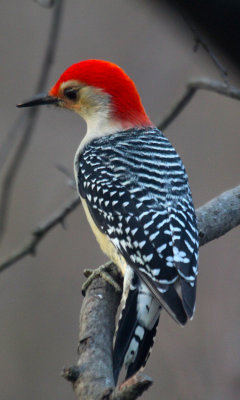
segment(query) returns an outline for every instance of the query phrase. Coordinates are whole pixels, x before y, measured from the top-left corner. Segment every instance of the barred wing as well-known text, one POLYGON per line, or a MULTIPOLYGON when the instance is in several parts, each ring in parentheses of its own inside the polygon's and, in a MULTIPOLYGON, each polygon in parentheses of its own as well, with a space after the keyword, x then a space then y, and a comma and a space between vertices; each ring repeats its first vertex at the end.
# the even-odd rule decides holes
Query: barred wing
POLYGON ((109 237, 117 249, 173 317, 182 323, 186 323, 186 314, 191 318, 193 314, 195 301, 197 266, 198 246, 196 221, 186 174, 181 160, 167 139, 156 129, 145 130, 127 131, 95 140, 88 145, 78 159, 79 167, 78 173, 80 194, 86 199, 90 212, 99 229, 109 237), (177 282, 181 284, 181 299, 176 290, 177 282))

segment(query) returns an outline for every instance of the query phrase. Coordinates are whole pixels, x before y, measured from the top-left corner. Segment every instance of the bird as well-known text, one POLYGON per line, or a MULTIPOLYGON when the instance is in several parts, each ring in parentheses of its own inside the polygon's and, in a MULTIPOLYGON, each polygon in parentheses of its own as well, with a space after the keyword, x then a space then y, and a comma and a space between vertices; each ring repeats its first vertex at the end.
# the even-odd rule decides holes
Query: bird
POLYGON ((134 82, 117 64, 108 61, 92 59, 75 63, 66 69, 48 92, 38 94, 17 106, 26 107, 51 104, 57 107, 74 111, 86 121, 87 129, 74 157, 74 169, 76 184, 87 219, 101 249, 119 270, 123 277, 122 309, 117 325, 113 346, 113 371, 116 383, 122 368, 126 368, 126 380, 144 367, 152 349, 159 321, 160 313, 164 310, 179 324, 183 326, 193 317, 195 311, 199 240, 194 205, 186 171, 181 158, 165 135, 152 123, 145 110, 134 82))

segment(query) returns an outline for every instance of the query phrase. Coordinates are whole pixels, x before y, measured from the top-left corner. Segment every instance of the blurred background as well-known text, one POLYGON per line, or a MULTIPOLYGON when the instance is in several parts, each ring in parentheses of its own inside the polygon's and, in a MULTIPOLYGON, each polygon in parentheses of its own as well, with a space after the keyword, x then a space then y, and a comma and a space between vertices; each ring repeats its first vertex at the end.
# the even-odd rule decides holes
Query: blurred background
MULTIPOLYGON (((66 230, 59 226, 50 232, 38 248, 36 257, 27 257, 1 274, 0 279, 0 384, 1 400, 13 399, 24 400, 58 399, 62 400, 75 398, 70 385, 60 377, 61 367, 75 364, 78 335, 78 318, 82 297, 83 269, 97 266, 106 260, 100 251, 87 223, 82 209, 78 208, 66 221, 66 230)), ((157 124, 184 90, 186 83, 190 78, 204 76, 215 79, 221 79, 219 72, 203 49, 193 53, 193 35, 179 13, 168 8, 163 1, 158 9, 149 1, 106 0, 96 1, 81 0, 65 2, 56 54, 48 83, 50 88, 66 67, 79 60, 97 58, 113 61, 123 67, 137 85, 145 107, 152 121, 157 124)), ((163 312, 155 345, 145 370, 154 380, 154 386, 142 397, 147 400, 159 398, 183 400, 234 400, 240 398, 240 316, 239 227, 225 236, 201 248, 196 315, 184 330, 178 326, 163 312)), ((44 107, 40 112, 36 129, 16 180, 10 203, 9 219, 1 247, 2 258, 24 243, 31 231, 74 194, 67 184, 66 177, 55 168, 60 164, 71 170, 75 151, 87 128, 77 115, 44 107)), ((182 157, 187 170, 196 208, 223 191, 239 184, 240 115, 238 101, 200 90, 184 111, 165 132, 182 157)), ((15 104, 34 94, 45 51, 54 9, 43 9, 35 1, 1 1, 0 28, 1 76, 0 116, 0 145, 3 143, 16 118, 25 111, 16 109, 15 104)), ((238 70, 215 45, 210 42, 213 50, 228 71, 230 84, 240 86, 238 70)))

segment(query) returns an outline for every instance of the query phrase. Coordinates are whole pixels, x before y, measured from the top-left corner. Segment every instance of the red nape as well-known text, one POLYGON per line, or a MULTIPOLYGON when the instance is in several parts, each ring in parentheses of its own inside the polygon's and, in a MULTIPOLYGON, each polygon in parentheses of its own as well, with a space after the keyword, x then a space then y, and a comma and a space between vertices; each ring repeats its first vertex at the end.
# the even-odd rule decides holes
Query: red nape
POLYGON ((85 60, 72 65, 61 75, 59 79, 50 91, 49 94, 55 96, 60 96, 59 90, 62 83, 71 80, 75 80, 87 85, 103 89, 107 93, 111 96, 113 104, 113 114, 116 119, 123 123, 125 121, 135 126, 149 126, 153 125, 150 120, 145 111, 135 85, 134 83, 122 69, 115 64, 107 61, 99 60, 85 60))

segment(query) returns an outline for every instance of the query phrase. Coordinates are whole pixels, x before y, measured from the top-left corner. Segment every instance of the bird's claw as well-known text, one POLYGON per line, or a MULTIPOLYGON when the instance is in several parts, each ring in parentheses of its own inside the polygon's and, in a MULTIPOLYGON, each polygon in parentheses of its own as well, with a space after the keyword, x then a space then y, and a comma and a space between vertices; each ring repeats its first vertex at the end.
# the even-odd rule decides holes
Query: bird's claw
POLYGON ((110 284, 116 291, 121 293, 121 288, 119 284, 117 283, 109 272, 111 269, 112 261, 108 261, 108 262, 100 266, 96 269, 86 269, 84 270, 84 274, 87 279, 82 286, 82 294, 85 295, 86 291, 95 278, 99 278, 100 277, 106 282, 110 284))

